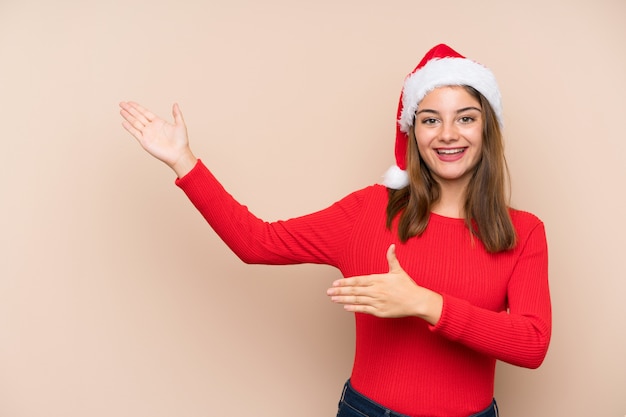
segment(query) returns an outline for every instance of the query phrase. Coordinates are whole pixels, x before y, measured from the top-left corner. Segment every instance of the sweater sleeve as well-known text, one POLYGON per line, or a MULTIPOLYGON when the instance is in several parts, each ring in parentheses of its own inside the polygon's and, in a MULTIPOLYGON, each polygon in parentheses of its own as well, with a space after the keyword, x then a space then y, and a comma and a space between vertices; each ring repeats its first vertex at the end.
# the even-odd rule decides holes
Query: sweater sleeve
POLYGON ((307 215, 283 221, 265 222, 251 213, 246 206, 240 204, 227 192, 202 162, 198 161, 195 167, 185 176, 176 180, 176 185, 181 188, 213 229, 235 254, 245 263, 268 264, 278 265, 283 264, 313 263, 337 266, 341 252, 350 234, 354 218, 360 206, 360 197, 357 191, 326 209, 307 215))
POLYGON ((477 307, 464 300, 443 294, 444 302, 441 318, 435 326, 431 326, 431 330, 448 338, 464 344, 478 351, 514 365, 530 368, 539 368, 546 355, 551 335, 551 306, 548 282, 548 268, 547 245, 543 223, 539 222, 530 232, 526 240, 522 242, 523 246, 508 285, 507 293, 508 311, 497 312, 477 307))

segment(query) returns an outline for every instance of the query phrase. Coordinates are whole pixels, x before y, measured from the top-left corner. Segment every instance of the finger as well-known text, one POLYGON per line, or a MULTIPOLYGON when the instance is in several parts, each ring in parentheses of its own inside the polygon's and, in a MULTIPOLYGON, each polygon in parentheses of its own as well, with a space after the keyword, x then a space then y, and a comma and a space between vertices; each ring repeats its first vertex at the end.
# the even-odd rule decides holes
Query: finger
POLYGON ((370 297, 365 296, 355 295, 345 295, 341 296, 335 296, 331 297, 331 301, 332 301, 338 304, 349 305, 369 305, 371 301, 370 297))
POLYGON ((173 118, 174 116, 174 121, 176 125, 185 125, 185 124, 182 112, 179 107, 178 103, 174 103, 172 110, 173 118))
POLYGON ((349 286, 347 287, 332 287, 327 290, 327 295, 332 297, 335 296, 353 296, 359 294, 358 287, 349 286))
POLYGON ((122 124, 125 130, 126 130, 134 137, 138 140, 142 137, 142 133, 138 130, 132 126, 132 124, 127 121, 123 121, 122 124))
POLYGON ((136 117, 128 111, 131 109, 123 108, 120 111, 121 116, 127 121, 131 124, 133 124, 138 121, 136 117))
POLYGON ((371 300, 377 297, 374 285, 369 286, 350 286, 332 287, 327 290, 327 294, 331 299, 333 301, 340 302, 344 304, 349 303, 354 303, 356 298, 358 304, 365 303, 364 300, 371 300))
POLYGON ((135 129, 140 130, 149 123, 149 122, 138 110, 128 103, 120 103, 121 108, 120 113, 135 129))
POLYGON ((139 120, 134 116, 126 110, 122 109, 120 113, 125 120, 122 125, 134 136, 138 138, 142 136, 142 131, 145 126, 145 124, 139 120), (128 128, 133 128, 131 129, 128 128))
POLYGON ((128 106, 128 111, 136 117, 145 124, 147 124, 153 121, 159 117, 150 111, 139 104, 135 102, 129 101, 131 102, 127 102, 128 106))
POLYGON ((376 309, 371 306, 365 305, 352 305, 348 304, 343 306, 344 310, 349 312, 358 313, 363 313, 368 314, 375 315, 376 309))
POLYGON ((344 278, 334 281, 332 285, 334 287, 356 287, 371 286, 371 280, 369 276, 355 276, 357 277, 344 278))
POLYGON ((148 118, 144 113, 136 107, 132 105, 131 105, 129 106, 128 106, 127 110, 136 120, 144 126, 148 125, 153 119, 148 118))
MULTIPOLYGON (((124 112, 127 114, 135 113, 138 111, 134 107, 130 102, 120 102, 119 105, 123 112, 124 112)), ((133 114, 133 118, 135 117, 133 114)))
POLYGON ((342 304, 345 311, 356 313, 364 313, 374 315, 378 315, 378 308, 374 304, 370 303, 366 297, 365 299, 359 299, 354 302, 337 302, 338 304, 342 304))
POLYGON ((387 258, 389 266, 389 272, 396 272, 402 270, 402 268, 397 258, 395 250, 395 244, 391 244, 393 245, 390 245, 387 251, 387 258))

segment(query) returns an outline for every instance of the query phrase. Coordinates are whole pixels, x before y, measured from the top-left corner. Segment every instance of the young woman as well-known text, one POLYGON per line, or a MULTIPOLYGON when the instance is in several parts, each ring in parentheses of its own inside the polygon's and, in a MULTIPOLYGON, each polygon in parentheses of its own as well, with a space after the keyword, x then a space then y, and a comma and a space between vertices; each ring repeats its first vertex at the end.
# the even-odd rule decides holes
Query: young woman
POLYGON ((383 185, 373 185, 351 194, 322 211, 289 220, 267 223, 257 218, 231 197, 190 149, 182 113, 175 103, 172 125, 134 102, 120 103, 124 127, 152 155, 167 164, 178 176, 176 182, 222 239, 244 262, 272 264, 318 263, 336 266, 345 278, 336 281, 328 291, 330 299, 356 315, 356 351, 352 374, 342 393, 338 413, 339 417, 426 416, 497 416, 497 407, 493 398, 496 359, 532 369, 540 366, 546 354, 551 332, 551 310, 547 271, 547 247, 543 223, 534 215, 507 207, 507 172, 501 133, 502 113, 499 90, 492 72, 442 44, 432 48, 406 79, 399 102, 395 149, 396 163, 386 174, 383 185))

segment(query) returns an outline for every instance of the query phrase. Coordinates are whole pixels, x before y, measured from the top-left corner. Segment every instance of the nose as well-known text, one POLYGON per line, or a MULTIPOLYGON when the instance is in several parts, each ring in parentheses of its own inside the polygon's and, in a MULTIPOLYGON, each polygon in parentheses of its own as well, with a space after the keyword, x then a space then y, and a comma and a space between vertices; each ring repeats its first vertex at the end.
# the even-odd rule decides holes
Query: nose
POLYGON ((440 136, 441 140, 445 142, 451 142, 455 141, 459 139, 459 133, 458 128, 453 121, 447 121, 441 124, 442 128, 440 136))

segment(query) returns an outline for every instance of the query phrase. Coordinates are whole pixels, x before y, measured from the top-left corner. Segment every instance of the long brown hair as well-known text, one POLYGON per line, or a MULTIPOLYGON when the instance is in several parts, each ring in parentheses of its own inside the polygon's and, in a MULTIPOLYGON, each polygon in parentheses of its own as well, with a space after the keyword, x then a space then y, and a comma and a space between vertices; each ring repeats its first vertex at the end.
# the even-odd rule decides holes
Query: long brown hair
MULTIPOLYGON (((481 159, 476 166, 466 190, 466 195, 464 204, 465 222, 471 234, 479 238, 488 251, 494 253, 514 248, 517 241, 516 233, 508 209, 508 198, 509 174, 504 152, 504 146, 500 127, 493 110, 487 99, 472 87, 463 86, 470 94, 480 102, 483 114, 483 135, 481 159)), ((440 186, 419 153, 413 127, 409 131, 409 138, 407 150, 407 172, 409 176, 409 185, 399 190, 389 189, 389 198, 387 208, 387 226, 390 230, 394 219, 399 213, 398 234, 402 242, 406 242, 409 238, 421 235, 426 229, 433 204, 440 199, 440 186)))

